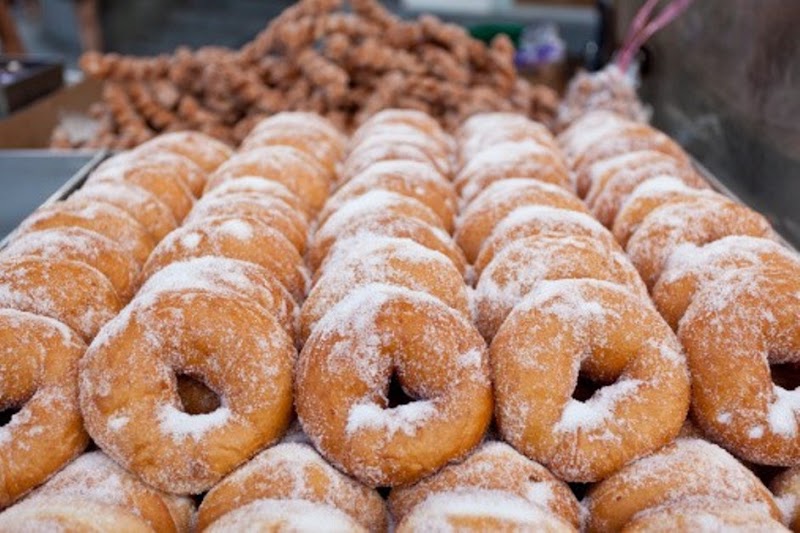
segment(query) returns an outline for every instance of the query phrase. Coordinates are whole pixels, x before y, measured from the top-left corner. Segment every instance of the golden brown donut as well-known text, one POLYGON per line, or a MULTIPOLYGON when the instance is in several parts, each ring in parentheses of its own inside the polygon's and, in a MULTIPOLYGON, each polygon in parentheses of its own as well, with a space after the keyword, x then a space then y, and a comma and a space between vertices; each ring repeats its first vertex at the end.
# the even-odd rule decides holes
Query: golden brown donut
POLYGON ((399 128, 405 129, 410 128, 432 139, 437 145, 449 151, 453 141, 449 135, 444 131, 438 121, 426 113, 411 109, 385 109, 374 114, 362 124, 354 133, 351 139, 351 145, 358 145, 368 138, 383 131, 395 131, 399 128))
POLYGON ((354 134, 349 144, 351 151, 364 142, 371 141, 375 138, 395 139, 396 142, 414 144, 422 147, 434 158, 450 161, 453 148, 452 139, 447 134, 430 134, 414 125, 401 123, 390 123, 389 122, 360 128, 354 134))
POLYGON ((774 234, 769 222, 760 214, 721 195, 714 199, 705 198, 681 203, 664 205, 651 212, 644 220, 628 241, 626 251, 650 290, 656 282, 663 271, 665 262, 677 247, 686 243, 701 245, 732 235, 772 238, 774 234))
POLYGON ((341 242, 317 273, 317 279, 303 306, 300 318, 300 338, 303 342, 311 333, 316 323, 320 321, 328 311, 355 289, 368 283, 385 283, 427 293, 437 298, 469 319, 470 315, 468 294, 461 274, 447 257, 410 240, 362 235, 341 242))
POLYGON ((374 190, 385 190, 415 199, 426 205, 438 215, 444 228, 449 232, 453 230, 454 221, 458 208, 458 199, 451 183, 427 164, 411 161, 396 160, 377 162, 342 185, 330 198, 318 218, 318 224, 323 224, 330 215, 350 200, 374 190))
POLYGON ((514 241, 497 254, 480 275, 474 295, 475 322, 481 334, 490 341, 512 309, 543 280, 588 278, 608 281, 625 287, 648 302, 648 292, 636 270, 624 254, 614 249, 610 249, 599 241, 590 237, 576 235, 553 237, 536 236, 514 241))
POLYGON ((694 438, 680 438, 652 455, 640 459, 626 466, 602 482, 592 487, 584 501, 588 517, 585 526, 587 532, 611 532, 620 531, 641 511, 673 503, 685 502, 697 498, 737 503, 741 506, 749 504, 758 506, 775 519, 780 519, 780 513, 770 493, 757 477, 732 456, 719 447, 703 440, 694 438))
POLYGON ((227 181, 247 176, 256 176, 284 185, 302 201, 306 212, 310 215, 316 214, 328 198, 330 186, 330 180, 325 169, 304 152, 288 146, 269 146, 250 150, 236 155, 221 165, 209 178, 206 188, 206 193, 227 181))
POLYGON ((579 530, 569 523, 520 497, 506 492, 478 490, 434 494, 411 511, 398 525, 395 531, 399 533, 410 533, 426 531, 456 531, 464 533, 477 533, 491 531, 559 533, 573 533, 579 530))
POLYGON ((74 193, 70 198, 111 204, 123 210, 140 223, 148 231, 154 242, 158 242, 177 227, 177 221, 167 205, 150 192, 132 183, 125 182, 93 181, 74 193))
POLYGON ((312 129, 288 129, 282 126, 263 127, 247 136, 242 143, 239 153, 243 153, 253 149, 272 146, 286 146, 294 148, 308 155, 323 167, 331 178, 335 177, 337 164, 343 159, 345 146, 339 137, 332 139, 326 132, 312 129))
POLYGON ((206 173, 211 173, 234 154, 233 150, 226 144, 212 137, 196 131, 181 131, 162 134, 140 145, 133 152, 139 154, 155 152, 166 152, 178 154, 192 161, 206 173))
POLYGON ((463 211, 459 219, 454 237, 470 262, 475 262, 481 246, 502 219, 518 207, 529 205, 543 205, 587 213, 585 205, 577 198, 560 187, 530 179, 521 179, 513 178, 496 181, 481 192, 463 211))
POLYGON ((255 219, 268 226, 278 231, 292 243, 299 253, 303 253, 306 247, 309 228, 305 214, 301 211, 295 211, 291 205, 276 197, 271 197, 256 193, 231 193, 223 196, 211 197, 205 197, 198 201, 183 224, 201 224, 204 219, 231 216, 237 216, 255 219))
POLYGON ((291 340, 275 318, 251 301, 200 289, 152 293, 137 299, 110 323, 92 344, 80 364, 80 398, 86 429, 98 445, 118 463, 158 489, 178 494, 195 494, 207 490, 233 469, 282 435, 289 423, 292 401, 291 388, 293 359, 297 356, 291 340), (176 387, 176 374, 186 374, 201 381, 221 397, 221 407, 210 413, 191 415, 182 410, 176 387))
POLYGON ((706 189, 697 189, 689 186, 679 179, 668 176, 664 176, 648 180, 640 184, 625 201, 618 212, 611 228, 614 235, 621 246, 625 247, 630 237, 636 230, 644 219, 654 210, 663 205, 686 202, 704 198, 718 198, 717 193, 706 189))
POLYGON ((101 272, 83 262, 24 256, 17 258, 4 259, 0 264, 0 308, 10 308, 52 318, 67 325, 75 331, 87 342, 93 338, 102 326, 119 312, 121 304, 113 285, 101 272))
POLYGON ((503 179, 514 178, 529 178, 559 186, 568 191, 572 191, 569 175, 559 153, 533 141, 529 140, 521 142, 510 142, 497 144, 480 152, 469 160, 460 171, 454 181, 458 194, 468 203, 493 182, 503 179))
POLYGON ((333 123, 324 117, 316 113, 297 111, 289 111, 275 114, 261 121, 251 130, 250 135, 257 135, 264 130, 273 130, 290 129, 306 131, 311 131, 325 134, 327 142, 337 146, 345 147, 346 143, 346 138, 333 123))
POLYGON ((326 314, 307 341, 300 356, 295 380, 296 410, 305 431, 323 455, 345 471, 370 486, 395 486, 415 482, 445 465, 464 456, 479 443, 491 419, 492 398, 485 344, 473 325, 440 301, 423 293, 381 284, 368 284, 354 291, 326 314), (387 395, 393 373, 407 395, 417 400, 390 408, 387 395))
POLYGON ((113 285, 120 302, 127 302, 134 294, 139 273, 139 266, 132 255, 115 242, 96 232, 77 227, 62 227, 28 233, 9 244, 2 252, 3 257, 19 257, 26 256, 39 257, 57 260, 66 260, 84 263, 100 271, 113 285))
POLYGON ((692 413, 697 423, 710 438, 736 455, 754 463, 781 466, 794 466, 800 463, 800 434, 797 429, 800 418, 800 390, 787 390, 773 382, 770 364, 793 363, 800 361, 800 268, 796 263, 790 267, 743 268, 730 271, 705 286, 697 293, 680 323, 679 336, 685 348, 692 376, 692 413))
POLYGON ((142 279, 146 280, 156 272, 172 263, 193 258, 210 256, 223 257, 250 262, 265 268, 298 300, 305 294, 308 275, 302 263, 302 258, 290 241, 279 232, 252 218, 230 216, 204 219, 193 224, 186 225, 173 232, 156 247, 142 271, 142 279))
POLYGON ((800 268, 800 257, 775 241, 761 238, 742 236, 729 236, 705 245, 699 246, 689 243, 677 247, 667 260, 662 274, 653 288, 652 297, 657 308, 670 326, 676 331, 681 319, 697 293, 706 285, 713 282, 721 276, 734 269, 757 267, 767 267, 800 268))
POLYGON ((372 134, 352 148, 345 161, 340 177, 346 180, 362 172, 371 165, 380 161, 393 160, 410 160, 430 164, 442 175, 448 177, 452 175, 452 167, 449 150, 444 150, 432 143, 431 138, 417 132, 411 132, 407 131, 385 131, 372 134))
POLYGON ((276 532, 303 532, 324 531, 332 533, 363 533, 367 531, 355 519, 332 506, 296 499, 280 500, 271 500, 263 499, 254 501, 225 515, 203 531, 207 533, 234 533, 248 530, 276 532))
POLYGON ((108 238, 121 246, 132 255, 140 266, 146 261, 155 245, 151 236, 142 225, 124 211, 112 205, 88 200, 69 199, 39 209, 23 221, 14 237, 17 238, 31 232, 55 228, 76 227, 96 232, 108 238))
POLYGON ((378 493, 339 472, 331 466, 309 445, 296 443, 283 443, 262 452, 247 463, 229 475, 213 488, 205 497, 198 513, 197 529, 202 531, 228 513, 258 500, 277 500, 296 499, 329 506, 347 514, 365 529, 376 532, 385 531, 387 526, 387 515, 385 503, 378 493))
POLYGON ((800 513, 798 513, 800 502, 800 468, 796 467, 784 471, 775 477, 770 483, 769 488, 775 496, 776 502, 782 513, 784 523, 794 531, 800 530, 800 513))
POLYGON ((105 533, 111 531, 118 533, 154 533, 153 529, 145 519, 124 509, 88 502, 80 498, 49 497, 24 500, 0 514, 0 530, 9 533, 29 533, 33 531, 64 531, 86 533, 105 533))
POLYGON ((680 345, 672 332, 650 304, 621 286, 604 281, 586 279, 541 281, 532 292, 514 308, 495 336, 490 349, 495 389, 497 423, 504 440, 529 457, 543 464, 562 480, 587 482, 603 479, 630 461, 655 450, 672 440, 680 430, 689 408, 689 377, 680 345), (580 374, 603 386, 585 402, 572 397, 580 374), (556 381, 552 376, 564 376, 556 381))
POLYGON ((433 494, 458 491, 481 490, 506 492, 524 499, 529 503, 559 517, 576 528, 580 527, 579 504, 567 484, 559 480, 544 467, 520 454, 504 442, 486 442, 462 462, 446 466, 435 474, 411 486, 395 488, 390 492, 389 503, 394 520, 400 521, 419 504, 433 494))
POLYGON ((192 196, 196 198, 200 196, 205 186, 207 176, 205 172, 189 158, 177 153, 157 150, 153 151, 142 151, 134 150, 117 154, 103 162, 92 174, 101 180, 103 176, 116 177, 122 176, 123 181, 128 181, 127 175, 147 175, 162 179, 165 174, 169 174, 178 178, 188 189, 192 196))
POLYGON ((0 391, 0 405, 2 409, 19 408, 8 423, 0 428, 0 508, 6 507, 35 487, 41 484, 81 452, 88 445, 88 436, 83 428, 78 402, 77 366, 87 347, 76 334, 63 324, 55 320, 11 309, 0 309, 0 391))
POLYGON ((781 533, 789 533, 787 529, 767 513, 762 506, 744 504, 736 502, 700 499, 687 502, 679 502, 643 511, 635 516, 623 529, 623 533, 693 533, 698 531, 723 533, 734 532, 744 533, 748 532, 781 533))
POLYGON ((595 110, 585 113, 567 128, 558 134, 557 141, 569 167, 574 168, 575 160, 585 151, 601 139, 615 135, 620 130, 633 122, 620 115, 606 110, 595 110))
POLYGON ((542 124, 532 120, 522 114, 503 112, 488 112, 474 115, 467 119, 460 127, 457 133, 459 160, 462 166, 472 157, 476 155, 482 150, 501 143, 510 142, 521 142, 530 139, 553 150, 558 150, 558 146, 549 130, 542 124))
POLYGON ((543 205, 527 205, 513 210, 496 224, 495 228, 484 242, 474 263, 475 272, 479 276, 497 254, 514 241, 524 238, 536 236, 583 236, 595 239, 611 250, 618 249, 616 242, 606 228, 589 215, 575 211, 543 205))
POLYGON ((278 199, 291 206, 294 211, 303 214, 307 217, 304 204, 297 195, 284 186, 277 182, 268 180, 255 176, 244 176, 236 179, 224 182, 210 191, 206 192, 202 198, 206 200, 214 199, 231 195, 245 194, 278 199))

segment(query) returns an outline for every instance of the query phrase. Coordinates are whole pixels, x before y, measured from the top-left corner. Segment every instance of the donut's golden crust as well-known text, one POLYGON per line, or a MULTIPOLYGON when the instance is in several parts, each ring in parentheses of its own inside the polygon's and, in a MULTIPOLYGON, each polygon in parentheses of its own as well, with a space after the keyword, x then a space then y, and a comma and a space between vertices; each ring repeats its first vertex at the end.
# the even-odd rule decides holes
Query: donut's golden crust
POLYGON ((800 468, 794 467, 783 472, 774 478, 771 482, 769 487, 775 496, 778 503, 783 513, 784 523, 794 531, 800 531, 800 488, 800 468))
POLYGON ((272 500, 299 499, 334 507, 347 514, 367 530, 378 532, 387 530, 387 514, 384 502, 377 492, 364 486, 339 472, 322 459, 313 448, 305 444, 285 443, 266 450, 218 483, 205 497, 198 513, 197 528, 201 532, 221 517, 235 510, 258 500, 267 499, 272 500))
POLYGON ((482 192, 469 204, 460 217, 454 237, 458 244, 463 250, 468 261, 475 262, 482 245, 502 219, 517 208, 530 205, 543 205, 586 213, 586 207, 581 201, 563 189, 531 179, 508 179, 494 182, 482 192))
POLYGON ((296 410, 306 432, 323 455, 369 486, 395 486, 414 482, 468 453, 481 439, 491 418, 492 399, 485 345, 475 328, 458 314, 439 301, 425 294, 384 285, 367 285, 352 293, 329 312, 317 326, 301 352, 296 377, 296 410), (387 392, 393 373, 409 396, 420 400, 394 408, 388 408, 387 392))
POLYGON ((739 456, 754 463, 784 466, 800 465, 798 390, 788 391, 773 383, 769 365, 800 361, 800 267, 794 265, 790 268, 745 268, 731 271, 701 289, 692 302, 680 323, 679 336, 685 347, 693 381, 692 392, 692 411, 695 419, 708 437, 739 456))
POLYGON ((448 158, 429 153, 422 142, 418 138, 410 139, 400 136, 395 136, 383 134, 378 138, 373 137, 361 143, 351 151, 342 166, 340 174, 340 178, 345 181, 361 173, 374 164, 385 161, 401 160, 419 162, 427 165, 447 178, 451 177, 451 170, 448 158))
POLYGON ((0 263, 0 308, 11 308, 52 318, 67 325, 75 331, 87 342, 93 338, 102 326, 119 312, 121 304, 112 284, 102 273, 84 263, 74 261, 50 259, 24 256, 5 260, 0 263))
POLYGON ((546 468, 516 452, 512 447, 500 442, 489 442, 484 444, 462 462, 447 466, 432 476, 426 478, 411 486, 392 489, 388 502, 395 521, 400 521, 410 512, 432 494, 444 492, 472 490, 486 490, 507 492, 517 496, 557 516, 578 528, 580 523, 578 502, 568 486, 550 473, 546 468))
POLYGON ((359 144, 372 135, 383 130, 409 127, 415 129, 425 136, 433 139, 436 144, 447 150, 452 144, 452 140, 442 128, 438 122, 426 113, 409 109, 385 109, 373 115, 359 127, 353 135, 351 141, 353 145, 359 144))
POLYGON ((64 325, 54 320, 10 309, 0 309, 0 373, 2 377, 0 402, 1 408, 17 407, 21 408, 0 431, 0 508, 8 506, 33 488, 41 484, 81 452, 88 445, 88 436, 83 428, 78 402, 78 385, 77 374, 78 362, 87 347, 77 335, 64 325))
POLYGON ((189 158, 175 152, 156 150, 149 150, 143 151, 133 150, 121 153, 104 161, 93 173, 93 175, 102 176, 106 174, 119 176, 136 175, 146 175, 163 180, 165 175, 169 174, 179 179, 195 198, 200 196, 205 185, 207 176, 205 172, 189 158))
POLYGON ((449 136, 439 137, 431 135, 417 127, 409 124, 391 123, 383 124, 376 124, 367 128, 360 128, 351 140, 350 145, 351 153, 366 144, 375 144, 377 138, 382 143, 393 143, 417 146, 423 149, 433 161, 446 161, 449 167, 453 142, 449 136))
POLYGON ((198 257, 215 256, 250 262, 265 268, 297 298, 301 298, 305 293, 308 276, 302 263, 302 258, 289 240, 277 231, 251 218, 229 216, 205 219, 193 224, 183 226, 171 234, 157 246, 143 269, 142 278, 146 280, 160 269, 172 263, 198 257))
POLYGON ((641 511, 697 498, 757 505, 769 516, 780 520, 780 513, 770 493, 757 477, 729 454, 717 446, 700 439, 681 438, 653 454, 628 465, 604 481, 591 488, 584 502, 588 515, 586 529, 589 533, 620 531, 641 511))
POLYGON ((80 401, 87 430, 106 453, 155 488, 179 494, 194 494, 207 490, 237 466, 282 435, 289 423, 292 401, 291 389, 292 367, 296 354, 290 339, 276 320, 254 303, 206 291, 160 292, 138 300, 116 318, 92 344, 80 364, 80 401), (222 406, 214 412, 201 415, 189 415, 181 411, 175 378, 179 372, 200 379, 222 398, 222 406))
POLYGON ((240 148, 240 153, 259 148, 274 146, 286 146, 294 148, 311 157, 324 168, 331 178, 335 176, 337 163, 341 160, 344 154, 344 146, 331 139, 327 134, 318 130, 290 130, 277 126, 273 128, 262 128, 258 131, 251 133, 243 142, 240 148))
POLYGON ((544 125, 529 119, 521 114, 497 112, 494 113, 482 113, 474 115, 464 122, 459 129, 457 134, 459 159, 460 166, 464 165, 469 159, 483 150, 504 142, 520 142, 528 140, 532 140, 557 152, 558 147, 552 135, 544 125))
POLYGON ((133 256, 115 242, 98 233, 78 227, 60 227, 26 234, 15 240, 2 251, 3 257, 14 257, 29 256, 82 262, 98 270, 111 282, 121 302, 127 302, 133 295, 139 273, 139 267, 133 256))
POLYGON ((308 222, 308 216, 305 210, 307 208, 297 195, 283 185, 275 181, 267 180, 257 176, 243 176, 236 179, 224 182, 212 190, 206 192, 202 198, 208 200, 234 195, 243 194, 272 199, 278 199, 289 205, 295 212, 304 213, 308 222))
POLYGON ((290 532, 309 532, 321 530, 331 533, 366 533, 366 529, 350 516, 330 506, 297 499, 281 500, 261 499, 241 507, 223 516, 206 529, 205 533, 237 533, 243 531, 290 532))
POLYGON ((144 264, 155 245, 153 239, 144 227, 124 211, 112 205, 99 202, 75 199, 57 203, 37 210, 20 225, 16 238, 30 232, 63 227, 78 227, 99 233, 124 247, 140 265, 144 264))
POLYGON ((142 518, 121 508, 105 506, 88 502, 81 498, 50 497, 23 501, 0 514, 0 530, 10 533, 29 533, 33 531, 65 531, 87 533, 104 533, 111 531, 118 533, 154 533, 152 527, 142 518))
POLYGON ((196 131, 182 131, 162 134, 140 145, 133 153, 168 152, 178 154, 189 159, 202 169, 206 173, 211 173, 220 165, 234 154, 233 150, 226 144, 212 137, 196 131))
POLYGON ((725 533, 730 532, 789 533, 787 529, 767 513, 761 507, 744 505, 740 502, 710 501, 685 503, 680 502, 655 509, 644 511, 632 519, 623 529, 622 533, 694 533, 700 531, 725 533))
POLYGON ((491 345, 491 357, 495 386, 497 424, 504 439, 529 457, 542 463, 562 479, 585 482, 603 479, 633 459, 649 453, 672 440, 679 432, 689 407, 689 377, 679 343, 667 325, 650 305, 623 287, 608 282, 582 279, 541 282, 512 312, 500 328, 491 345), (581 402, 571 397, 577 383, 579 372, 597 383, 614 383, 599 390, 587 401, 581 402))

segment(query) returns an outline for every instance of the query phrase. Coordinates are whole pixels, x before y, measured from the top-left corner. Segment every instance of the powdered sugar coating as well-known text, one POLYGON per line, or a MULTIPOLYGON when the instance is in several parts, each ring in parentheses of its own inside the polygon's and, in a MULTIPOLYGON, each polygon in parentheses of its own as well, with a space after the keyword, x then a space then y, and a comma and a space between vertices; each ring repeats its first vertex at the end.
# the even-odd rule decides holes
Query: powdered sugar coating
POLYGON ((258 500, 231 512, 221 518, 204 531, 211 533, 228 533, 241 532, 254 533, 276 528, 287 531, 318 531, 322 530, 332 533, 359 533, 367 530, 358 525, 351 517, 333 507, 300 500, 258 500))

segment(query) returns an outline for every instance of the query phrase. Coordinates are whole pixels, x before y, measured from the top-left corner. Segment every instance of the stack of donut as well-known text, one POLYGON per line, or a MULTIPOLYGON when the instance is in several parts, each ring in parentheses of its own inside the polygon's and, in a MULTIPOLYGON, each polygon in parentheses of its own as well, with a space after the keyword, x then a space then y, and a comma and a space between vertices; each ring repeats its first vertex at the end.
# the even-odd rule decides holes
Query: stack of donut
POLYGON ((485 343, 470 320, 464 257, 450 236, 457 207, 457 197, 448 176, 452 141, 432 118, 420 112, 391 110, 376 114, 353 135, 340 184, 320 214, 318 229, 309 248, 308 263, 314 272, 312 289, 300 315, 302 348, 296 374, 296 408, 302 426, 319 451, 334 464, 369 486, 395 486, 414 482, 465 455, 479 443, 491 419, 492 397, 485 343))

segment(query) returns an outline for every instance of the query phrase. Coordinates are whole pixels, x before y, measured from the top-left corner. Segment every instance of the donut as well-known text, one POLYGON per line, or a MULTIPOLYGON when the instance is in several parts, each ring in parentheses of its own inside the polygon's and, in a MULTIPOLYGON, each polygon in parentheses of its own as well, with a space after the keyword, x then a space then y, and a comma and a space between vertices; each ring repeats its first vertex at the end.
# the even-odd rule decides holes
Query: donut
POLYGON ((449 159, 452 151, 452 139, 440 131, 440 135, 429 133, 414 125, 398 123, 383 123, 360 128, 354 134, 350 142, 351 150, 368 140, 376 138, 396 139, 396 142, 415 144, 424 148, 426 152, 437 159, 449 159))
POLYGON ((331 506, 297 499, 285 500, 256 500, 225 515, 203 531, 207 533, 234 533, 242 531, 286 531, 309 532, 322 530, 332 533, 363 533, 367 531, 355 519, 331 506))
POLYGON ((123 210, 143 226, 147 230, 154 242, 158 242, 177 227, 177 221, 167 205, 150 192, 131 183, 123 182, 93 182, 75 192, 71 198, 114 205, 123 210))
POLYGON ((296 410, 303 427, 317 449, 337 466, 369 486, 393 486, 412 483, 434 472, 449 462, 460 459, 479 443, 491 419, 492 396, 485 345, 479 334, 463 316, 435 298, 420 292, 382 284, 367 284, 351 293, 328 312, 316 326, 301 352, 295 379, 296 410), (390 406, 387 395, 393 374, 408 397, 417 399, 405 404, 390 406))
POLYGON ((321 133, 325 134, 327 142, 344 148, 346 141, 345 137, 333 123, 324 117, 316 113, 297 111, 277 113, 261 121, 251 130, 250 135, 258 135, 261 131, 268 130, 293 129, 317 133, 321 133))
POLYGON ((3 257, 16 258, 26 256, 82 262, 101 272, 112 283, 120 302, 127 302, 133 296, 139 272, 139 266, 131 255, 118 244, 98 233, 77 227, 63 227, 27 233, 8 245, 2 252, 3 257))
POLYGON ((303 341, 309 336, 314 327, 330 309, 355 289, 369 283, 384 283, 430 294, 462 314, 466 319, 470 317, 468 293, 461 274, 447 257, 410 240, 363 235, 344 241, 328 259, 318 273, 319 277, 304 304, 300 317, 300 337, 303 341))
POLYGON ((113 320, 93 342, 80 363, 80 402, 86 429, 100 448, 122 466, 155 488, 177 494, 196 494, 207 490, 240 464, 282 435, 289 423, 292 401, 291 387, 293 362, 296 356, 291 340, 276 319, 253 302, 212 291, 197 289, 153 293, 137 299, 113 320), (176 386, 176 374, 185 374, 201 381, 221 397, 220 407, 213 412, 194 415, 183 412, 176 386))
POLYGON ((337 509, 350 517, 368 531, 387 531, 387 515, 385 503, 378 493, 349 478, 331 466, 309 445, 296 443, 282 443, 262 452, 246 464, 229 475, 213 488, 205 497, 198 513, 197 529, 201 531, 212 525, 222 517, 237 509, 259 500, 303 500, 337 509))
POLYGON ((586 207, 580 200, 560 187, 530 179, 514 179, 497 180, 479 194, 463 211, 459 219, 454 238, 465 254, 468 261, 475 261, 482 245, 501 220, 518 207, 529 205, 543 205, 587 213, 586 207))
POLYGON ((771 494, 756 476, 723 449, 704 440, 693 438, 680 438, 652 455, 640 459, 624 467, 610 477, 592 487, 583 502, 587 515, 585 530, 591 533, 596 532, 621 531, 640 512, 674 503, 690 502, 694 499, 702 498, 712 501, 735 503, 739 507, 756 506, 775 519, 780 519, 780 514, 771 494))
POLYGON ((729 236, 705 245, 699 246, 689 243, 677 247, 666 261, 662 274, 653 288, 652 297, 656 307, 671 327, 676 331, 680 321, 697 292, 707 284, 714 281, 724 274, 734 269, 757 267, 769 267, 800 268, 800 257, 774 241, 767 239, 743 236, 729 236))
POLYGON ((330 181, 326 170, 307 154, 289 146, 271 146, 252 149, 234 156, 220 166, 209 178, 206 188, 206 192, 210 191, 227 181, 247 176, 256 176, 284 185, 302 201, 307 214, 312 215, 318 212, 328 197, 330 181))
MULTIPOLYGON (((277 182, 271 181, 255 176, 244 176, 236 179, 224 182, 212 190, 205 193, 202 197, 203 201, 208 201, 222 197, 243 194, 262 197, 270 199, 277 199, 282 201, 288 205, 296 212, 306 214, 304 205, 297 195, 284 186, 277 182)), ((308 223, 308 218, 306 215, 306 220, 308 223)))
POLYGON ((610 249, 597 240, 587 236, 571 236, 549 237, 536 236, 514 241, 497 254, 480 275, 474 295, 475 323, 482 335, 488 340, 492 339, 500 326, 514 307, 543 280, 587 278, 603 280, 619 284, 647 301, 648 293, 637 272, 623 253, 610 249))
POLYGON ((204 219, 231 216, 238 216, 256 219, 266 225, 278 231, 291 242, 300 254, 305 251, 309 229, 307 220, 303 211, 295 211, 292 206, 284 202, 280 198, 251 193, 231 193, 223 196, 204 198, 198 202, 185 220, 184 224, 200 224, 204 219))
POLYGON ((569 174, 558 153, 530 140, 522 142, 510 142, 497 144, 480 152, 469 160, 460 171, 454 181, 458 194, 468 203, 493 182, 509 178, 529 178, 559 186, 571 192, 569 174))
POLYGON ((680 431, 689 407, 689 377, 680 345, 671 330, 650 305, 622 286, 604 281, 585 279, 543 281, 517 305, 499 329, 490 347, 490 355, 495 383, 496 419, 502 437, 526 456, 543 464, 562 480, 584 482, 602 480, 630 461, 655 450, 672 440, 680 431), (580 375, 603 385, 586 402, 572 398, 580 375), (564 376, 556 381, 552 376, 564 376))
POLYGON ((604 138, 613 136, 620 130, 633 122, 620 115, 606 110, 595 110, 587 112, 570 124, 570 126, 559 133, 557 137, 557 141, 570 168, 574 168, 576 159, 585 151, 598 141, 604 138))
POLYGON ((789 533, 787 529, 772 517, 760 506, 743 504, 739 502, 732 502, 700 499, 699 501, 681 502, 643 511, 635 516, 622 530, 626 533, 662 533, 703 531, 707 532, 716 531, 721 533, 728 532, 754 532, 789 533))
POLYGON ((414 129, 427 136, 432 138, 440 145, 447 149, 452 144, 452 140, 442 128, 438 121, 425 112, 412 109, 385 109, 373 114, 370 118, 363 122, 353 135, 351 141, 353 145, 359 144, 379 131, 400 126, 414 129))
POLYGON ((207 256, 170 264, 155 273, 139 290, 138 295, 142 296, 158 292, 188 290, 199 288, 233 296, 238 295, 257 304, 276 318, 290 336, 295 338, 299 311, 299 307, 289 291, 271 275, 267 269, 253 263, 222 257, 207 256))
POLYGON ((361 228, 368 226, 373 219, 391 217, 405 220, 416 219, 437 229, 444 230, 443 224, 434 211, 419 201, 393 192, 382 190, 374 190, 345 202, 340 208, 329 216, 325 222, 318 229, 311 244, 307 255, 309 263, 313 270, 317 269, 324 259, 332 245, 339 239, 351 232, 350 228, 355 225, 361 228))
POLYGON ((603 244, 610 250, 618 249, 616 242, 606 228, 589 215, 580 212, 543 205, 530 205, 514 209, 498 223, 483 244, 473 266, 479 276, 497 254, 514 241, 527 237, 542 236, 584 236, 592 238, 603 244))
POLYGON ((677 178, 669 176, 663 176, 647 180, 636 187, 621 206, 611 227, 613 234, 623 248, 644 219, 654 210, 663 205, 697 200, 705 198, 711 199, 718 198, 717 193, 706 189, 697 189, 689 186, 677 178))
POLYGON ((23 221, 15 234, 16 238, 31 232, 63 227, 80 228, 96 232, 117 243, 133 256, 139 265, 144 264, 156 244, 144 227, 124 211, 110 204, 77 199, 69 199, 39 209, 23 221))
POLYGON ((763 216, 747 207, 719 195, 714 199, 702 199, 681 203, 661 206, 650 213, 631 236, 625 250, 650 290, 663 272, 664 264, 676 247, 682 244, 689 243, 701 245, 732 235, 772 238, 774 234, 769 223, 763 216))
POLYGON ((800 362, 800 269, 796 263, 790 267, 741 268, 726 273, 697 292, 680 323, 679 336, 685 348, 692 377, 692 413, 697 423, 708 437, 738 456, 754 463, 781 466, 794 466, 800 463, 800 439, 798 431, 800 416, 800 390, 787 390, 773 382, 769 364, 800 362))
POLYGON ((166 173, 178 178, 188 189, 193 197, 199 197, 202 192, 206 182, 206 173, 189 158, 177 153, 159 150, 155 151, 147 150, 143 151, 133 150, 116 155, 101 163, 92 174, 99 178, 107 174, 112 177, 122 176, 124 181, 128 181, 127 174, 148 175, 163 180, 166 173))
POLYGON ((467 533, 476 533, 490 531, 533 531, 545 533, 573 533, 579 531, 574 526, 538 506, 529 503, 521 497, 500 491, 477 490, 434 494, 413 509, 398 525, 395 531, 399 533, 409 533, 423 531, 457 531, 467 533))
POLYGON ((290 241, 279 232, 254 219, 246 217, 228 216, 204 219, 192 224, 185 225, 173 232, 156 247, 142 271, 142 279, 146 280, 156 272, 173 262, 208 256, 225 257, 253 263, 265 268, 298 300, 305 294, 308 275, 302 263, 302 258, 290 241))
POLYGON ((410 129, 402 131, 386 131, 374 132, 356 145, 352 146, 343 166, 341 177, 347 179, 360 173, 376 162, 388 160, 411 160, 430 164, 440 173, 445 176, 450 176, 452 172, 452 164, 450 158, 450 150, 436 145, 430 137, 410 129))
POLYGON ((88 436, 83 428, 78 403, 77 369, 79 360, 87 348, 76 334, 63 324, 52 319, 10 309, 0 309, 0 384, 2 409, 20 408, 0 430, 0 508, 6 507, 43 482, 84 450, 88 443, 88 436))
POLYGON ((337 163, 343 158, 345 147, 339 136, 332 138, 324 131, 312 129, 288 129, 283 126, 276 126, 272 127, 263 127, 249 134, 242 143, 239 153, 243 153, 253 149, 272 146, 286 146, 294 148, 306 154, 312 158, 325 169, 330 177, 335 176, 337 163))
POLYGON ((42 507, 57 502, 80 502, 80 506, 87 504, 121 511, 139 517, 144 520, 152 530, 177 533, 189 531, 191 516, 194 506, 189 498, 167 494, 150 487, 123 469, 101 452, 96 451, 82 455, 57 474, 38 490, 27 501, 42 502, 42 507))
POLYGON ((139 154, 144 154, 152 152, 166 152, 180 155, 190 160, 206 173, 212 172, 233 155, 233 150, 225 143, 212 137, 196 131, 181 131, 162 134, 138 146, 132 153, 139 154))
POLYGON ((117 533, 153 533, 153 529, 145 519, 124 509, 84 501, 83 499, 67 498, 38 498, 22 501, 0 514, 0 530, 10 533, 29 533, 33 531, 65 531, 87 533, 104 533, 110 531, 117 533))
POLYGON ((795 467, 784 471, 776 476, 771 482, 769 488, 775 496, 776 503, 781 510, 783 517, 783 522, 794 531, 800 530, 800 513, 798 513, 800 502, 800 468, 795 467))
POLYGON ((460 127, 457 133, 459 159, 462 166, 473 156, 485 149, 501 143, 510 142, 520 142, 532 139, 537 143, 556 151, 558 147, 552 135, 544 125, 529 119, 525 116, 517 113, 499 112, 488 112, 474 115, 467 119, 460 127))
POLYGON ((596 163, 591 168, 600 167, 607 170, 599 172, 600 176, 593 182, 586 197, 586 202, 594 216, 607 227, 611 227, 621 206, 634 189, 640 184, 655 177, 670 176, 684 182, 691 187, 698 189, 707 189, 708 185, 692 168, 658 152, 641 151, 616 157, 596 163))
POLYGON ((523 499, 528 503, 559 517, 576 528, 580 526, 579 505, 567 484, 559 480, 542 466, 520 454, 506 444, 496 441, 485 443, 461 463, 446 466, 435 474, 409 487, 399 487, 392 490, 389 499, 390 509, 395 520, 402 521, 405 516, 431 495, 444 492, 480 490, 505 492, 523 499))
POLYGON ((348 201, 374 190, 383 190, 392 192, 418 200, 436 213, 446 231, 452 231, 457 210, 458 199, 450 182, 428 165, 412 161, 395 160, 379 162, 369 167, 365 171, 346 182, 331 196, 318 218, 319 224, 324 224, 328 217, 348 201))
POLYGON ((36 257, 23 257, 4 259, 0 264, 0 308, 9 308, 44 316, 60 321, 74 330, 87 342, 94 337, 102 326, 119 312, 121 304, 113 285, 101 272, 83 262, 36 257))

